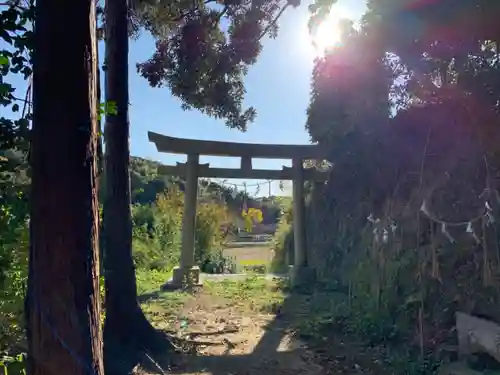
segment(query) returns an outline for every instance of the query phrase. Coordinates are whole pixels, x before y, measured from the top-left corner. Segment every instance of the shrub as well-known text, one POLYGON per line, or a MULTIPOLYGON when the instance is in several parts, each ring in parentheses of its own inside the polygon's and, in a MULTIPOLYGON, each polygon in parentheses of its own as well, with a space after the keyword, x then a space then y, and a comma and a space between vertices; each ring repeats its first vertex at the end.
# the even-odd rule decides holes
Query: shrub
POLYGON ((281 272, 286 271, 287 265, 287 260, 291 264, 292 259, 288 259, 287 254, 293 254, 292 248, 293 246, 293 216, 291 200, 284 200, 280 202, 282 215, 279 220, 277 228, 273 238, 272 244, 274 253, 270 267, 272 272, 281 272))
POLYGON ((222 253, 223 243, 224 243, 222 227, 228 217, 226 207, 214 202, 209 203, 203 203, 198 206, 197 213, 195 240, 195 262, 201 267, 203 271, 214 268, 214 266, 224 268, 226 261, 222 253))
POLYGON ((206 273, 218 274, 221 273, 233 273, 237 272, 237 267, 235 262, 230 258, 224 255, 222 250, 216 250, 209 253, 207 258, 201 265, 201 270, 206 273))
POLYGON ((178 263, 180 254, 183 205, 183 196, 181 192, 176 189, 172 189, 167 192, 158 196, 156 202, 152 205, 135 205, 132 210, 133 224, 133 254, 136 267, 142 269, 171 269, 178 263))
POLYGON ((26 202, 20 196, 18 199, 0 204, 0 256, 0 350, 19 343, 23 336, 24 328, 23 314, 25 291, 28 269, 29 237, 26 202))
MULTIPOLYGON (((170 270, 179 263, 181 244, 182 220, 184 208, 184 195, 176 188, 171 188, 166 193, 158 195, 156 202, 152 205, 135 205, 132 210, 133 218, 133 254, 137 269, 162 270, 170 270)), ((211 202, 198 204, 195 231, 195 261, 203 270, 208 269, 214 270, 220 268, 224 269, 229 266, 228 261, 222 256, 223 238, 222 226, 228 221, 227 208, 220 203, 211 202)))

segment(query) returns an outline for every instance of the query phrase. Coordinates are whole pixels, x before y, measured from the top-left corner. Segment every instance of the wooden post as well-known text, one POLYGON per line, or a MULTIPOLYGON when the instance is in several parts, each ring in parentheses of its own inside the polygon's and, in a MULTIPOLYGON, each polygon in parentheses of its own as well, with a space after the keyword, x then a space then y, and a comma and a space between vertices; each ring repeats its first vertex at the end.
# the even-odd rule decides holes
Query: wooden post
POLYGON ((196 216, 198 185, 198 178, 199 154, 188 154, 186 166, 186 176, 184 196, 184 210, 182 228, 182 240, 180 262, 180 267, 174 269, 173 278, 173 284, 178 285, 184 285, 186 282, 190 284, 199 284, 199 269, 194 267, 195 255, 195 236, 196 216))
POLYGON ((306 257, 305 227, 305 217, 304 194, 304 172, 301 159, 292 159, 293 166, 292 167, 294 172, 293 189, 293 218, 294 240, 294 274, 297 274, 306 264, 306 257))

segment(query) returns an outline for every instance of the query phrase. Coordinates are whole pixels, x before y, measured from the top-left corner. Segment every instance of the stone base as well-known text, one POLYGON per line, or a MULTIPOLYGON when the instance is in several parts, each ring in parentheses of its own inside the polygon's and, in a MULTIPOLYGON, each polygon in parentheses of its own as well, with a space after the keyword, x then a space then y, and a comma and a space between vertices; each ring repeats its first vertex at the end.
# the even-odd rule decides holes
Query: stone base
POLYGON ((311 286, 315 283, 316 279, 316 270, 313 268, 305 266, 297 267, 293 265, 289 265, 288 273, 290 285, 291 288, 311 286))
POLYGON ((170 284, 173 286, 180 288, 200 286, 202 285, 200 279, 200 268, 196 266, 184 268, 178 267, 173 268, 173 275, 172 280, 170 284))

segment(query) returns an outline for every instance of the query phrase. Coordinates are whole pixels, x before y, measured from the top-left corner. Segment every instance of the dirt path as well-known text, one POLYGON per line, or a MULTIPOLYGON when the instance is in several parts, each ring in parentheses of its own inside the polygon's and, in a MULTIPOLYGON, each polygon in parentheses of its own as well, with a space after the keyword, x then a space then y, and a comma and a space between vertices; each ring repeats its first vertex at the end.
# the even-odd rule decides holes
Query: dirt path
POLYGON ((286 324, 277 320, 275 314, 256 313, 249 316, 229 302, 222 299, 214 300, 213 295, 201 294, 184 308, 184 315, 188 317, 189 328, 185 330, 184 337, 190 337, 194 343, 198 356, 194 358, 188 358, 175 372, 181 374, 231 374, 235 375, 266 374, 321 374, 321 367, 315 365, 311 353, 299 342, 286 332, 286 324), (199 335, 195 333, 204 333, 199 335))
MULTIPOLYGON (((175 344, 184 352, 177 364, 169 373, 188 375, 245 375, 326 374, 323 368, 317 364, 313 354, 287 330, 289 325, 279 310, 284 297, 283 293, 271 286, 272 281, 261 278, 250 281, 234 281, 230 280, 210 281, 196 293, 185 298, 182 302, 182 306, 175 315, 167 313, 163 318, 170 321, 163 327, 176 334, 175 344)), ((156 308, 155 321, 161 320, 161 313, 156 308)))

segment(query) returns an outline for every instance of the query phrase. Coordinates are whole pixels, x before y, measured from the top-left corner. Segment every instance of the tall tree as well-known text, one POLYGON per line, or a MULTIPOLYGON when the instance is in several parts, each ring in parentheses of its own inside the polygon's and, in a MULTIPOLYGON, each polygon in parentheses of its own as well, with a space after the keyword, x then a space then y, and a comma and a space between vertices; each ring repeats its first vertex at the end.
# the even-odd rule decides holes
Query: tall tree
POLYGON ((167 350, 166 341, 162 341, 162 337, 149 323, 138 304, 134 262, 132 256, 132 227, 130 201, 129 150, 129 112, 128 53, 129 49, 128 40, 128 5, 126 0, 108 0, 105 6, 106 27, 105 31, 106 47, 105 61, 106 67, 106 103, 116 105, 116 113, 107 112, 104 132, 105 148, 105 183, 103 209, 104 259, 106 298, 106 317, 104 331, 104 353, 106 373, 115 373, 123 371, 122 366, 134 365, 143 353, 154 353, 167 350))
POLYGON ((72 1, 38 0, 37 5, 37 17, 35 26, 33 67, 34 85, 33 97, 34 105, 31 153, 32 180, 31 203, 31 239, 28 288, 26 301, 29 351, 29 374, 103 374, 100 316, 98 231, 97 166, 96 153, 98 140, 96 86, 96 47, 95 0, 72 1), (66 44, 63 52, 55 40, 71 32, 71 42, 66 44))
POLYGON ((500 3, 492 0, 460 0, 422 1, 368 0, 367 5, 368 11, 364 17, 364 23, 372 26, 374 33, 386 52, 392 53, 399 58, 400 63, 405 65, 408 73, 406 91, 411 98, 423 104, 437 103, 456 95, 468 94, 478 95, 487 107, 497 106, 499 90, 494 88, 498 83, 498 46, 500 35, 500 27, 496 21, 500 13, 500 3))

